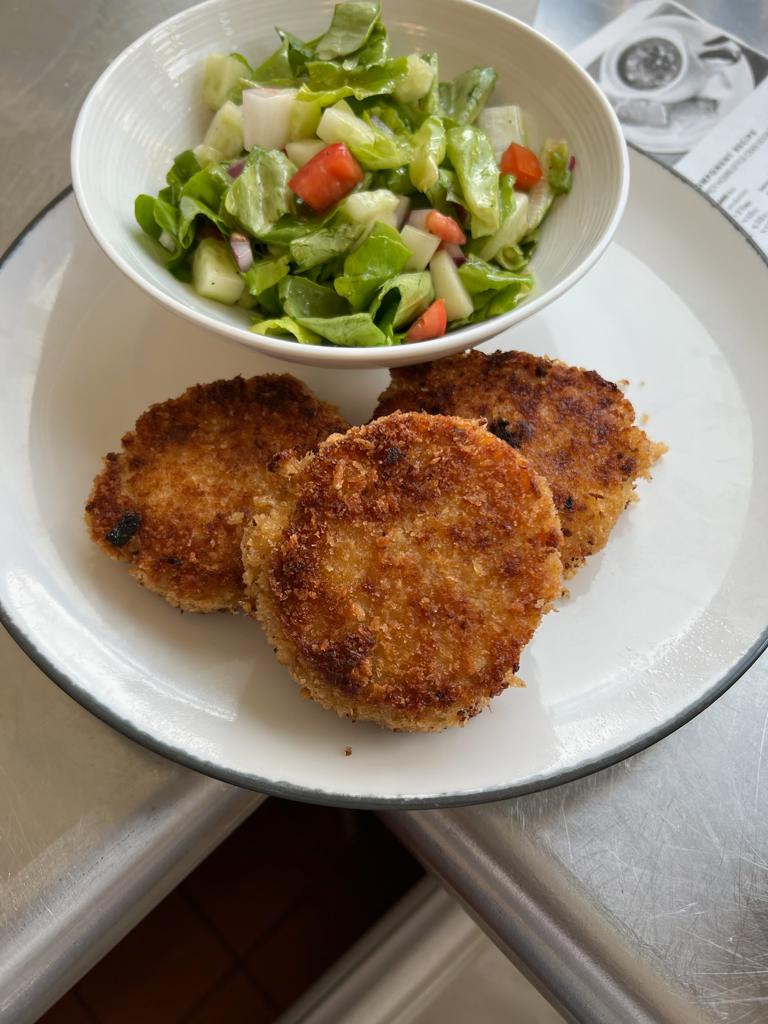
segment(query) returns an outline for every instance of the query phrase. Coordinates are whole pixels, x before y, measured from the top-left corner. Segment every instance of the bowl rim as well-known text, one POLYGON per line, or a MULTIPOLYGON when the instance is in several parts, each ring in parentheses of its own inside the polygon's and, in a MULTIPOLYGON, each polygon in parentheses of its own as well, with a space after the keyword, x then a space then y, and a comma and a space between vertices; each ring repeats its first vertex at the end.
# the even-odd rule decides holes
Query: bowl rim
POLYGON ((108 65, 91 87, 79 111, 70 145, 70 164, 73 189, 78 207, 91 235, 116 267, 155 301, 191 322, 275 358, 294 362, 350 368, 377 367, 415 361, 429 361, 447 353, 473 347, 534 315, 564 294, 596 264, 612 240, 625 209, 629 188, 629 160, 626 142, 613 107, 596 82, 562 47, 521 20, 477 0, 450 0, 455 5, 481 10, 543 44, 569 65, 583 81, 604 116, 619 159, 620 177, 618 192, 610 218, 593 247, 560 282, 509 312, 485 321, 419 344, 423 360, 414 360, 414 349, 411 345, 365 347, 324 345, 306 346, 295 341, 258 334, 246 326, 240 327, 223 322, 211 314, 193 309, 153 283, 132 267, 101 229, 89 203, 81 163, 88 136, 89 120, 104 85, 119 67, 160 30, 169 28, 203 9, 226 6, 227 0, 205 0, 154 25, 126 47, 108 65))

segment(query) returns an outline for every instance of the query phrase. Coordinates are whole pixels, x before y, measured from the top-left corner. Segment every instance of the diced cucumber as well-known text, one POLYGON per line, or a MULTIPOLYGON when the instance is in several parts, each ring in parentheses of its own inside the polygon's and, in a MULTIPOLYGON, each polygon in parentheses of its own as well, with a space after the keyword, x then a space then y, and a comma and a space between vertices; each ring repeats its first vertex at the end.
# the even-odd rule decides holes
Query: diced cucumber
POLYGON ((230 305, 239 301, 244 289, 244 282, 234 262, 228 243, 220 239, 206 238, 200 242, 194 254, 192 264, 192 284, 199 295, 230 305))
POLYGON ((396 226, 399 231, 402 228, 407 219, 410 212, 411 205, 411 201, 409 197, 403 194, 399 199, 397 207, 394 212, 396 221, 396 226))
POLYGON ((227 101, 220 108, 214 116, 203 140, 204 145, 218 150, 224 159, 230 159, 239 155, 243 149, 243 114, 242 109, 231 101, 227 101))
POLYGON ((351 219, 359 223, 367 224, 377 220, 387 222, 388 215, 393 214, 399 204, 399 197, 387 189, 377 189, 379 190, 355 192, 348 196, 344 204, 344 210, 351 219))
POLYGON ((315 138, 307 138, 287 143, 285 147, 288 158, 294 163, 297 168, 304 166, 308 162, 323 149, 326 148, 326 143, 315 138))
POLYGON ((452 257, 444 250, 439 250, 433 257, 429 265, 436 298, 444 300, 448 321, 463 319, 471 315, 474 309, 472 300, 460 278, 452 257))
POLYGON ((210 164, 222 162, 223 156, 220 151, 208 145, 200 144, 194 148, 193 152, 201 168, 204 168, 210 164))
POLYGON ((214 110, 218 110, 226 100, 231 90, 237 85, 245 70, 243 62, 236 58, 222 53, 212 53, 206 58, 203 74, 203 99, 207 106, 214 110))
POLYGON ((249 150, 254 146, 259 146, 265 149, 284 149, 291 136, 290 125, 292 111, 297 93, 297 89, 274 89, 263 87, 256 87, 243 91, 243 128, 245 148, 249 150))
POLYGON ((318 103, 296 99, 291 108, 289 119, 289 139, 294 141, 306 139, 315 135, 322 113, 322 108, 318 103))
POLYGON ((347 102, 342 99, 332 106, 325 108, 316 131, 317 136, 328 144, 344 142, 352 149, 357 145, 375 145, 376 136, 374 131, 360 118, 356 116, 347 102))
POLYGON ((404 271, 421 271, 425 270, 440 244, 440 240, 437 236, 406 223, 400 233, 403 243, 410 250, 411 255, 405 266, 404 271))
POLYGON ((480 113, 477 123, 478 127, 485 132, 491 143, 497 162, 512 142, 528 147, 528 132, 525 114, 521 107, 513 105, 495 107, 487 107, 480 113))
POLYGON ((161 232, 158 240, 163 247, 170 252, 174 252, 176 248, 176 242, 171 234, 166 230, 164 228, 161 232))
POLYGON ((425 96, 431 88, 434 76, 433 69, 422 58, 415 54, 410 54, 407 59, 408 69, 406 75, 395 88, 394 95, 397 100, 403 103, 413 103, 425 96))

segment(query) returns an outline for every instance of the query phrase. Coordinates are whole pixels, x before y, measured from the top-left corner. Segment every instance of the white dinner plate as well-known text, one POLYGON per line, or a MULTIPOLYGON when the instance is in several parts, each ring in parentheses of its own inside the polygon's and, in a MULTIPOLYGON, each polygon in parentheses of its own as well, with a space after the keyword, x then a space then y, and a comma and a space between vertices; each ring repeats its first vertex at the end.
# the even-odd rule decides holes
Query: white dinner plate
POLYGON ((132 738, 180 762, 239 785, 310 801, 367 806, 433 806, 481 801, 535 790, 603 767, 669 733, 722 693, 765 647, 768 618, 768 420, 765 310, 768 276, 763 259, 739 231, 692 187, 646 158, 633 153, 631 199, 616 242, 579 286, 527 324, 485 346, 521 347, 598 370, 611 380, 629 379, 628 393, 651 436, 671 447, 616 528, 607 550, 589 560, 522 656, 521 674, 528 688, 509 690, 464 728, 433 735, 395 734, 338 718, 300 697, 298 688, 274 659, 258 625, 244 617, 183 615, 131 581, 123 566, 106 559, 87 539, 82 507, 103 452, 113 449, 144 408, 193 384, 242 373, 297 371, 321 397, 337 403, 354 423, 366 420, 389 376, 386 372, 290 367, 209 333, 160 308, 120 274, 91 240, 69 194, 53 204, 7 255, 0 271, 0 358, 0 461, 5 488, 0 510, 0 601, 8 628, 46 673, 82 704, 132 738))

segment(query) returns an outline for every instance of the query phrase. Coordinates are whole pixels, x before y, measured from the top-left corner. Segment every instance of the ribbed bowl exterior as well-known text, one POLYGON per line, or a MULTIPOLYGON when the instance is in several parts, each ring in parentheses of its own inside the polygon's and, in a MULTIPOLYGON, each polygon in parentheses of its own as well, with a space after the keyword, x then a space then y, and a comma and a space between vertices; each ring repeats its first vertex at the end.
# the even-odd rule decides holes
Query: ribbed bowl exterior
POLYGON ((72 143, 72 173, 77 202, 94 237, 118 267, 156 299, 185 317, 282 359, 320 365, 382 366, 421 361, 461 350, 493 336, 533 314, 571 287, 599 257, 616 229, 626 198, 628 179, 627 151, 615 115, 591 78, 558 47, 522 23, 469 0, 384 0, 383 17, 396 52, 437 51, 443 80, 477 64, 495 66, 500 77, 492 103, 518 103, 529 113, 541 136, 565 136, 578 160, 573 188, 567 200, 558 202, 543 229, 539 249, 532 263, 537 283, 533 296, 513 312, 431 342, 381 349, 349 349, 303 345, 251 333, 248 312, 204 299, 167 273, 155 244, 142 235, 133 218, 134 198, 141 192, 156 193, 165 183, 165 174, 175 154, 201 141, 210 115, 201 102, 202 61, 209 52, 238 50, 257 63, 276 48, 275 24, 307 39, 318 35, 328 23, 333 5, 329 0, 309 4, 303 0, 209 0, 157 26, 122 53, 95 84, 82 109, 72 143))

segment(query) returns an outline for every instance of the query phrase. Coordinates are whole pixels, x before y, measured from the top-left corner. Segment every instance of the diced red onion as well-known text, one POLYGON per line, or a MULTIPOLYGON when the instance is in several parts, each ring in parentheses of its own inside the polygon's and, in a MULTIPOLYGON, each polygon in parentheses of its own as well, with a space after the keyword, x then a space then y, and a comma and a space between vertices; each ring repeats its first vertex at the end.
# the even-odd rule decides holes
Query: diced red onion
POLYGON ((445 250, 451 257, 454 263, 457 267, 463 265, 467 260, 465 255, 460 246, 454 243, 441 242, 439 248, 445 250))
POLYGON ((576 159, 575 155, 571 155, 569 162, 567 167, 568 171, 573 171, 576 165, 576 159))
POLYGON ((243 160, 239 160, 234 163, 227 168, 227 172, 230 177, 234 179, 239 177, 243 170, 245 161, 243 160))
POLYGON ((246 236, 240 233, 233 233, 229 238, 230 245, 234 258, 239 270, 244 273, 250 268, 253 263, 253 254, 250 241, 246 236))

